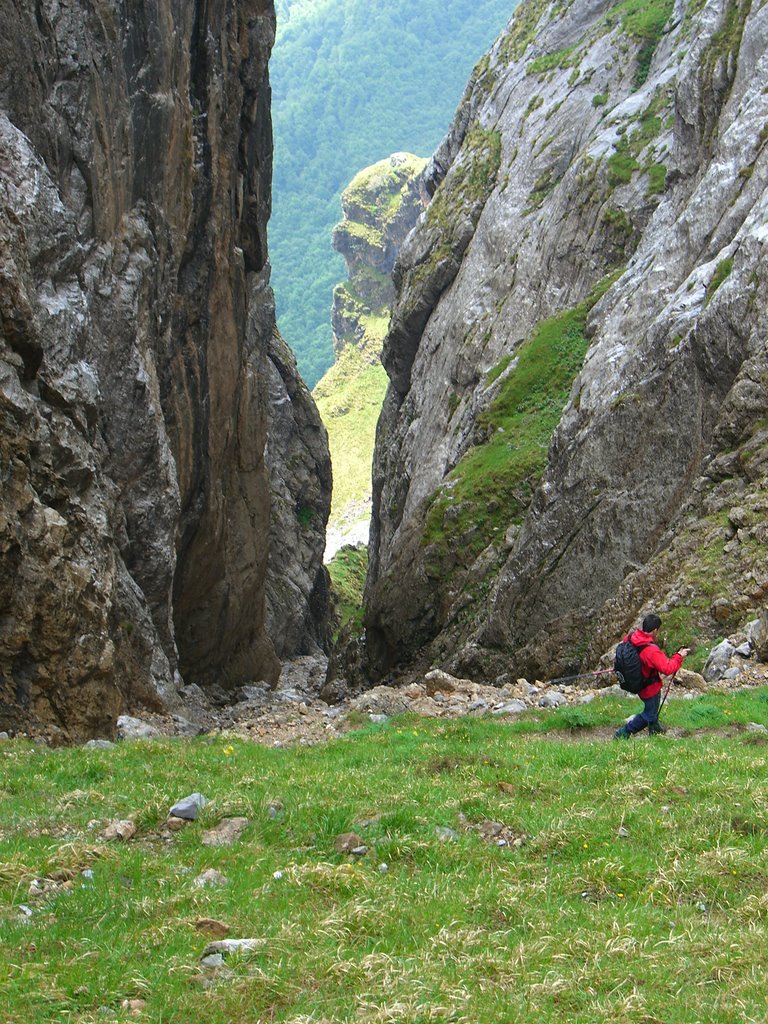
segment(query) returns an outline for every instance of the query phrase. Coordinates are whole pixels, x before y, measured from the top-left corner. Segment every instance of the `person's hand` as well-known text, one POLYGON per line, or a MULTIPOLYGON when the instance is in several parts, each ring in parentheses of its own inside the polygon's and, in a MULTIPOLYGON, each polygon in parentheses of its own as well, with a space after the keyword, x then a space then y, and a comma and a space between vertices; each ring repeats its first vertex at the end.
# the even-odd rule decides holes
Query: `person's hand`
POLYGON ((686 647, 684 647, 679 649, 678 654, 679 654, 684 658, 690 653, 690 649, 686 647))

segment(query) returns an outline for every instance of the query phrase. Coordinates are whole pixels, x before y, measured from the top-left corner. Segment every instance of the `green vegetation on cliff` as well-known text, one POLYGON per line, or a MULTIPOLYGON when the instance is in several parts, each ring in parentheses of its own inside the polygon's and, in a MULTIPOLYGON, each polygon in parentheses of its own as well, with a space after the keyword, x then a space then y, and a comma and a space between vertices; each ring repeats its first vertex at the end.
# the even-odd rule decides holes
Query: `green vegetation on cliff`
MULTIPOLYGON (((371 492, 371 462, 377 421, 388 383, 386 372, 376 356, 371 359, 354 347, 346 346, 338 360, 325 375, 313 393, 322 419, 328 430, 333 472, 333 491, 331 521, 337 524, 341 511, 348 508, 351 516, 356 502, 362 506, 365 496, 371 492)), ((373 326, 383 334, 387 324, 380 322, 373 326)))
POLYGON ((516 350, 513 363, 505 357, 498 372, 492 370, 487 377, 489 386, 499 378, 498 392, 486 411, 479 415, 476 428, 485 438, 470 449, 434 495, 425 522, 424 543, 433 546, 432 561, 438 572, 446 556, 457 557, 466 566, 492 541, 502 539, 507 526, 520 522, 546 464, 551 436, 560 419, 575 378, 581 368, 588 345, 585 330, 587 314, 616 278, 616 273, 600 283, 580 305, 541 322, 532 336, 516 350))
POLYGON ((345 546, 341 548, 327 566, 331 582, 331 587, 334 598, 339 631, 351 623, 356 633, 361 633, 363 625, 363 597, 368 564, 368 550, 366 546, 345 546))
POLYGON ((329 314, 332 289, 344 276, 343 262, 330 249, 331 230, 338 218, 340 192, 358 170, 396 151, 408 150, 427 157, 445 134, 474 64, 504 27, 515 6, 515 0, 424 0, 416 5, 407 0, 372 5, 365 0, 282 0, 278 5, 278 36, 270 64, 275 142, 272 220, 270 224, 270 252, 281 331, 296 353, 300 370, 311 389, 333 360, 329 314))

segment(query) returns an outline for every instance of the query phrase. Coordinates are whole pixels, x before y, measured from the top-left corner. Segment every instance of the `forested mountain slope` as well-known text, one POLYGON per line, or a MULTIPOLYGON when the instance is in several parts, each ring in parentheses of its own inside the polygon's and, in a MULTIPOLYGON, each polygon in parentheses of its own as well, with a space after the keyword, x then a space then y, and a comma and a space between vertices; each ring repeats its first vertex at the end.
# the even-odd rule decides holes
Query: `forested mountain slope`
POLYGON ((333 361, 330 320, 332 288, 345 277, 344 263, 331 249, 331 229, 340 217, 340 194, 358 171, 402 149, 428 157, 445 132, 473 65, 507 23, 517 0, 304 0, 284 0, 277 4, 277 40, 270 64, 275 136, 274 203, 268 232, 280 330, 296 352, 300 371, 311 389, 333 361))
POLYGON ((394 269, 398 293, 384 353, 390 384, 377 436, 370 573, 367 588, 367 653, 374 678, 396 665, 436 664, 475 677, 511 672, 544 678, 593 662, 644 609, 659 608, 674 641, 702 647, 761 612, 768 594, 768 427, 768 230, 768 6, 758 1, 578 0, 556 4, 525 0, 505 33, 478 67, 427 176, 434 198, 394 269))

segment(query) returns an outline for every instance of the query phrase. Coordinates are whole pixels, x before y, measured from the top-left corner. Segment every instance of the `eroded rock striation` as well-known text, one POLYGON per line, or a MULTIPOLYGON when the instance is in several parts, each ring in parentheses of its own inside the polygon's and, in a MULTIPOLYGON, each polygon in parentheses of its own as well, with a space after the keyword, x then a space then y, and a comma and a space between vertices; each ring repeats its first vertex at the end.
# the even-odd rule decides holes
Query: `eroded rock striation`
POLYGON ((270 207, 271 139, 267 61, 275 34, 271 0, 146 4, 18 3, 2 0, 0 52, 0 452, 0 722, 4 728, 48 729, 53 736, 71 740, 112 730, 117 714, 129 705, 176 706, 183 682, 232 686, 252 679, 275 681, 280 666, 263 617, 269 547, 270 489, 263 451, 270 418, 268 386, 274 317, 268 281, 266 226, 270 207))
POLYGON ((426 175, 433 197, 422 223, 406 242, 395 269, 397 296, 383 358, 391 380, 377 437, 371 555, 367 592, 367 652, 374 679, 397 665, 437 664, 463 674, 491 679, 507 670, 542 679, 593 663, 644 609, 658 607, 679 643, 704 644, 760 613, 768 593, 766 460, 768 393, 766 219, 768 208, 768 7, 748 0, 619 5, 605 0, 575 0, 562 6, 523 0, 506 31, 476 69, 454 120, 426 175))

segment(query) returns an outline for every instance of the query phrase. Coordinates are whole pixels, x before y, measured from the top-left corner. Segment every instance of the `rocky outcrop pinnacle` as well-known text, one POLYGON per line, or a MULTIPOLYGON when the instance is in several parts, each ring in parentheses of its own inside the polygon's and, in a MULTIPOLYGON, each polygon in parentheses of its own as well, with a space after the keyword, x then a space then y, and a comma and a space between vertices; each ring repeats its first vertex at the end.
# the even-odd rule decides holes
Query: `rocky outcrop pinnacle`
POLYGON ((657 607, 678 639, 696 647, 759 613, 768 593, 765 472, 766 346, 765 214, 768 202, 768 9, 755 2, 621 4, 580 0, 559 7, 523 0, 507 30, 475 71, 451 130, 426 174, 434 194, 421 226, 409 237, 395 269, 397 296, 383 358, 391 381, 377 437, 367 625, 368 654, 374 678, 399 664, 432 663, 476 677, 493 678, 507 669, 544 678, 593 662, 642 611, 657 607))
POLYGON ((111 731, 116 715, 130 705, 176 707, 183 683, 229 686, 252 680, 275 681, 280 666, 263 616, 272 500, 263 453, 270 420, 268 384, 273 326, 266 233, 270 207, 271 139, 267 62, 275 34, 271 0, 151 5, 25 3, 2 0, 0 54, 0 462, 4 479, 0 509, 0 728, 46 728, 54 738, 72 739, 111 731))

